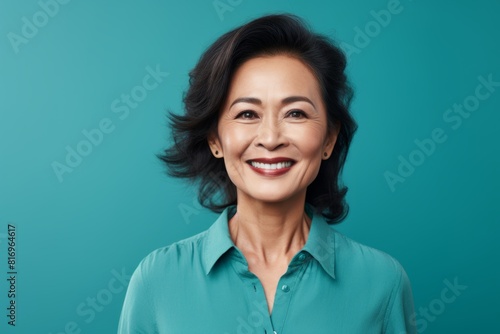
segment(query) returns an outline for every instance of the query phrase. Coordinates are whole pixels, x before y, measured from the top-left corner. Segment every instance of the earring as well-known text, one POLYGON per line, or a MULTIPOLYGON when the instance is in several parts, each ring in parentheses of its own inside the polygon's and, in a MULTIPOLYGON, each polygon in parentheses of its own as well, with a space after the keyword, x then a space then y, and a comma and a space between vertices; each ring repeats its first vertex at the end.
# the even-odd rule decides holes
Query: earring
POLYGON ((327 152, 324 152, 323 156, 324 154, 324 157, 326 157, 328 156, 327 152))
POLYGON ((216 150, 215 153, 216 157, 219 153, 218 150, 216 150))

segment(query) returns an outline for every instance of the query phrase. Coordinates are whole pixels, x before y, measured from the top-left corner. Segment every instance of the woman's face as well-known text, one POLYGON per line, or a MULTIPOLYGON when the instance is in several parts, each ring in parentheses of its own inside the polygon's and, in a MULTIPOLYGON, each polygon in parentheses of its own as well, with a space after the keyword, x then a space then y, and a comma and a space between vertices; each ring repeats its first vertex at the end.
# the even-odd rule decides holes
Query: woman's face
POLYGON ((339 131, 334 130, 327 133, 327 114, 321 97, 319 85, 311 70, 297 59, 283 55, 253 58, 241 65, 235 73, 229 89, 227 98, 218 122, 218 133, 209 139, 210 148, 216 157, 223 158, 228 175, 237 188, 238 203, 245 198, 265 202, 280 202, 296 199, 305 199, 306 190, 316 177, 325 154, 330 157, 339 131))

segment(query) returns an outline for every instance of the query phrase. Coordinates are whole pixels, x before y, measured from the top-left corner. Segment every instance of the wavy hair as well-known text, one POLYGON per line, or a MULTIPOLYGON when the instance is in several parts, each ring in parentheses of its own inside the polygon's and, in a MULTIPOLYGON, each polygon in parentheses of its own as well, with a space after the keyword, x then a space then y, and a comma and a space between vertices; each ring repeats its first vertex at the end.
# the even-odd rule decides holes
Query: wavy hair
POLYGON ((251 58, 284 54, 297 58, 310 67, 318 80, 327 113, 329 131, 335 126, 340 125, 338 137, 331 157, 322 161, 317 177, 308 187, 306 194, 306 201, 331 224, 339 223, 347 216, 348 206, 345 200, 347 189, 341 182, 341 174, 352 138, 357 128, 357 124, 350 114, 348 109, 354 93, 345 75, 346 57, 341 49, 329 38, 311 31, 301 19, 296 16, 288 14, 278 14, 260 17, 222 35, 206 50, 190 73, 189 86, 183 100, 186 111, 180 115, 169 112, 168 117, 172 132, 173 144, 157 156, 165 164, 168 175, 188 179, 196 183, 198 187, 198 199, 201 205, 215 212, 220 212, 228 206, 237 203, 236 190, 226 171, 223 160, 215 158, 209 149, 208 138, 217 128, 218 118, 226 98, 232 77, 238 67, 251 58))

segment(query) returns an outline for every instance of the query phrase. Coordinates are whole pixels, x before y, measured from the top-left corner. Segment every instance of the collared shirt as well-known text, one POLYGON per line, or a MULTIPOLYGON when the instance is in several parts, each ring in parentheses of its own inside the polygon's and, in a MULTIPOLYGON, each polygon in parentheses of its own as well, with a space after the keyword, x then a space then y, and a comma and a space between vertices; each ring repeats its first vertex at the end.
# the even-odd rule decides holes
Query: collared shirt
POLYGON ((349 334, 392 333, 399 334, 416 333, 413 300, 409 279, 401 265, 389 255, 351 240, 336 230, 319 215, 314 215, 306 205, 306 212, 313 218, 306 244, 293 258, 279 281, 271 314, 269 313, 263 288, 257 276, 249 271, 246 259, 230 237, 228 222, 235 213, 237 207, 231 206, 226 209, 208 230, 154 251, 142 260, 132 276, 124 302, 118 329, 119 334, 157 333, 168 334, 319 334, 336 333, 349 334))

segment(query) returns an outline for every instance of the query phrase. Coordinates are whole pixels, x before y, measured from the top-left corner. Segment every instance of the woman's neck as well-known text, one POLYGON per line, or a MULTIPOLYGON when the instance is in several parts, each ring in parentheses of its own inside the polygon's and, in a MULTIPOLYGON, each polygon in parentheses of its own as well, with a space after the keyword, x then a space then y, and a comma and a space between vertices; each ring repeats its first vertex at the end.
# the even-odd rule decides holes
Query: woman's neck
POLYGON ((266 203, 238 198, 237 211, 229 223, 229 230, 234 243, 242 251, 249 262, 257 262, 271 265, 276 263, 286 261, 287 264, 291 259, 304 245, 307 239, 310 227, 310 219, 306 214, 304 210, 305 196, 282 203, 266 203))

